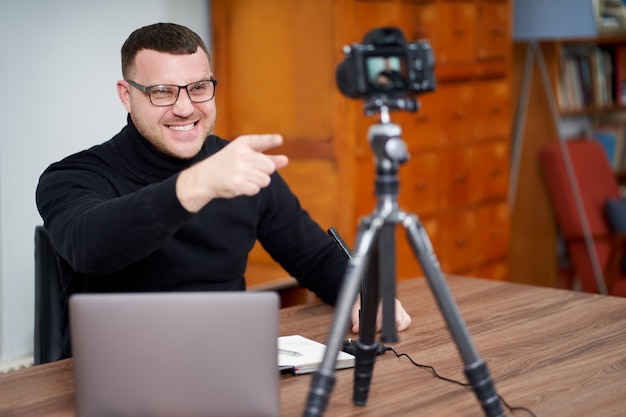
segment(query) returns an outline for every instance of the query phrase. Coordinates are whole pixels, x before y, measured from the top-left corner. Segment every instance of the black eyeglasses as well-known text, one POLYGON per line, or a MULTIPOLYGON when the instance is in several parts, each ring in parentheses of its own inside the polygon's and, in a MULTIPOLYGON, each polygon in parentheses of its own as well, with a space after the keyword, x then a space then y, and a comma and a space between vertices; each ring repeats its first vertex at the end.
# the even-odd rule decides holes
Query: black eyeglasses
POLYGON ((205 102, 211 100, 215 94, 215 88, 217 83, 217 79, 208 79, 199 81, 183 86, 165 84, 161 85, 144 86, 135 82, 130 80, 125 80, 132 86, 148 94, 151 103, 156 106, 170 106, 175 104, 182 89, 186 90, 189 97, 192 102, 197 103, 205 102))

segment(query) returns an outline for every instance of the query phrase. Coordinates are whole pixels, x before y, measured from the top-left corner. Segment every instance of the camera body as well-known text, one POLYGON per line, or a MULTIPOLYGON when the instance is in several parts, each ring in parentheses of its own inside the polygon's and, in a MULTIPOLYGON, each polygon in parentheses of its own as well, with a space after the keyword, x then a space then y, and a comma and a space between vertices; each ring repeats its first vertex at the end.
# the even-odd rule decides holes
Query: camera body
POLYGON ((365 36, 362 44, 354 43, 344 48, 345 59, 338 66, 336 72, 336 80, 339 90, 346 96, 352 98, 367 98, 375 96, 384 96, 388 98, 398 98, 410 95, 420 94, 434 90, 436 86, 434 74, 435 59, 434 54, 429 42, 425 40, 407 43, 401 31, 394 27, 381 27, 368 32, 365 36))

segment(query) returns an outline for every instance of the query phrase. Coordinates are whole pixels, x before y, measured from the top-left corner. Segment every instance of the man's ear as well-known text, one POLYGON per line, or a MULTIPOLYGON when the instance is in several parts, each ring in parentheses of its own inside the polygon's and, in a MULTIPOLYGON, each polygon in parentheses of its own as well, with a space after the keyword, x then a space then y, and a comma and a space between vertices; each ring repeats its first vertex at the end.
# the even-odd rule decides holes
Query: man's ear
POLYGON ((130 98, 130 87, 128 83, 124 80, 119 80, 116 85, 119 98, 129 114, 132 108, 130 98))

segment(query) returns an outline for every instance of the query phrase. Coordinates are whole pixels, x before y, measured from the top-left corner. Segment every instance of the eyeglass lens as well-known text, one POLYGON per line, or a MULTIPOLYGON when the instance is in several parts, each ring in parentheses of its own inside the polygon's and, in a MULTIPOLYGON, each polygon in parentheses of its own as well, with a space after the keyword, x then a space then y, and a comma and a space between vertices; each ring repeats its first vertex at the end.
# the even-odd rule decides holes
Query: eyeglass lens
POLYGON ((153 86, 149 92, 150 99, 153 104, 162 106, 171 105, 176 102, 181 89, 186 89, 186 90, 192 102, 204 102, 213 98, 215 92, 214 83, 210 80, 204 80, 184 86, 168 85, 153 86))

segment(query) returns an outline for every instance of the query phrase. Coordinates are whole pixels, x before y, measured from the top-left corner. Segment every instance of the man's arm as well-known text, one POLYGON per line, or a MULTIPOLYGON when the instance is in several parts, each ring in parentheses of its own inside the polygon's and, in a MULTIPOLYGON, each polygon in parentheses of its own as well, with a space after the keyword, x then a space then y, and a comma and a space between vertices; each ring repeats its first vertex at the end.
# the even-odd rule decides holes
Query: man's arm
POLYGON ((92 275, 103 275, 112 273, 149 255, 165 240, 169 237, 193 215, 183 208, 175 197, 175 176, 162 182, 143 187, 137 191, 122 195, 98 173, 64 166, 58 169, 54 167, 42 175, 37 191, 37 203, 53 245, 59 254, 77 271, 92 275))
POLYGON ((102 162, 102 156, 86 153, 59 164, 54 164, 41 176, 37 191, 37 205, 56 249, 77 271, 94 275, 110 274, 148 256, 212 199, 254 194, 269 182, 269 173, 287 164, 287 158, 283 156, 266 156, 261 151, 282 143, 280 135, 263 135, 238 138, 208 158, 165 180, 130 190, 113 172, 116 168, 102 162))

